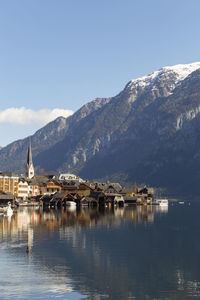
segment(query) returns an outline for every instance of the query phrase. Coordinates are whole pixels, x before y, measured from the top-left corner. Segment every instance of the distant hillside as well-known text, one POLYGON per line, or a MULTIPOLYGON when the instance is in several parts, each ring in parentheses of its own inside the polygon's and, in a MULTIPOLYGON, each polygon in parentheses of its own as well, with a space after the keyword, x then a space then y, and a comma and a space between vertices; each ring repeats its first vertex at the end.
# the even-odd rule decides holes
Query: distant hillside
MULTIPOLYGON (((59 118, 38 131, 32 137, 32 145, 34 164, 48 171, 52 170, 76 173, 86 178, 100 178, 116 180, 131 183, 135 181, 158 186, 165 186, 177 191, 190 190, 194 189, 199 180, 200 158, 200 138, 200 62, 188 65, 179 65, 171 67, 166 67, 151 74, 131 81, 127 84, 124 90, 115 97, 104 99, 97 99, 87 104, 67 119, 59 118)), ((14 168, 15 171, 22 172, 25 164, 28 139, 17 141, 0 150, 0 169, 5 170, 10 170, 14 168)))
MULTIPOLYGON (((100 99, 98 98, 93 101, 87 104, 77 111, 76 114, 69 117, 68 118, 60 117, 53 121, 49 123, 45 126, 36 132, 31 138, 32 149, 33 155, 33 159, 36 158, 39 153, 41 153, 50 148, 62 140, 63 140, 66 134, 69 129, 73 128, 75 122, 77 122, 86 117, 92 112, 99 109, 103 105, 109 101, 109 99, 100 99)), ((0 171, 11 171, 19 173, 24 173, 26 163, 29 138, 28 136, 27 138, 20 140, 14 142, 5 147, 0 149, 0 171)), ((44 167, 42 163, 40 167, 34 160, 34 164, 36 168, 44 167)), ((51 158, 50 161, 51 164, 51 158)))

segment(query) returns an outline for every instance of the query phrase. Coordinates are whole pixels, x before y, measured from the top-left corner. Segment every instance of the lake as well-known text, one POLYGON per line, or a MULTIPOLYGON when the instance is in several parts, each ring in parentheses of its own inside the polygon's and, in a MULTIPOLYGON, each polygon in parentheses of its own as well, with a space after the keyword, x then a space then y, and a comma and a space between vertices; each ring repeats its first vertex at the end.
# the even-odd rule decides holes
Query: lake
POLYGON ((177 202, 170 203, 168 208, 162 208, 158 206, 136 206, 120 208, 65 210, 44 210, 40 208, 19 208, 11 218, 0 215, 0 299, 96 299, 152 299, 156 300, 163 299, 200 299, 200 203, 189 201, 182 205, 177 202))

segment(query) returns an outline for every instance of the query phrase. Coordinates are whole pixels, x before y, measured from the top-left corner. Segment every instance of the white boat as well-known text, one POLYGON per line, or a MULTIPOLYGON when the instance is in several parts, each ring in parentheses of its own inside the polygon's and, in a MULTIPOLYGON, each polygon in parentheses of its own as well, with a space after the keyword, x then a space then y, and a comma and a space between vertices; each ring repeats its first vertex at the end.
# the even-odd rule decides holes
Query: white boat
POLYGON ((162 206, 168 206, 168 200, 166 199, 155 199, 155 204, 162 206))
POLYGON ((66 201, 66 206, 76 207, 76 202, 72 201, 66 201))

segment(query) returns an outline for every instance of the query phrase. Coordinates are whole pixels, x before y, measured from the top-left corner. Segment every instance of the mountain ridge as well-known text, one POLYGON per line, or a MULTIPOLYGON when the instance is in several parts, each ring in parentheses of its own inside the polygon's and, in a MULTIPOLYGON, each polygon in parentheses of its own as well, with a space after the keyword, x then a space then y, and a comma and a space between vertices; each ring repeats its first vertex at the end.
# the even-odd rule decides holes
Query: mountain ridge
MULTIPOLYGON (((200 106, 200 62, 191 64, 165 67, 148 75, 129 81, 125 87, 118 95, 108 98, 98 98, 86 104, 71 116, 66 119, 61 117, 46 126, 35 133, 32 138, 34 164, 39 168, 43 168, 48 172, 52 170, 59 172, 72 172, 88 178, 117 178, 119 182, 126 181, 131 184, 134 180, 149 184, 167 186, 174 188, 172 180, 173 172, 180 175, 183 168, 191 176, 190 168, 194 169, 195 182, 197 182, 197 170, 193 161, 189 161, 188 156, 195 157, 195 162, 200 165, 198 158, 200 154, 199 132, 198 130, 200 106), (187 135, 190 136, 191 145, 187 143, 187 135), (176 172, 169 169, 174 170, 173 164, 177 165, 176 172), (42 139, 42 146, 37 139, 42 139), (179 149, 179 143, 183 148, 179 149), (184 149, 187 145, 188 149, 184 149)), ((12 167, 14 158, 18 157, 21 167, 25 162, 26 156, 21 160, 26 150, 27 139, 12 143, 0 150, 0 168, 10 168, 12 160, 12 167), (1 162, 8 157, 7 161, 1 162)), ((20 167, 18 163, 16 170, 20 167)), ((187 176, 187 181, 191 179, 187 176)))

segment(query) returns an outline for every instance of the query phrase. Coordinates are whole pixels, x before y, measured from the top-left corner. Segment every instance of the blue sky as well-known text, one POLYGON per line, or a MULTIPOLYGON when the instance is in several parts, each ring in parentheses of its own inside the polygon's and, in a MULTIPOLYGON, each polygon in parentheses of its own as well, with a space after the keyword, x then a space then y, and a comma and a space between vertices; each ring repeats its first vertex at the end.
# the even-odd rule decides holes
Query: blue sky
POLYGON ((19 0, 1 0, 0 5, 0 73, 0 145, 4 145, 33 133, 51 119, 59 114, 58 110, 55 114, 51 111, 59 108, 66 116, 88 102, 97 97, 108 97, 113 96, 120 92, 129 80, 149 73, 166 65, 170 65, 200 61, 200 41, 199 37, 200 25, 200 0, 169 0, 165 1, 157 0, 19 0), (51 118, 45 118, 48 113, 51 118), (36 114, 42 118, 35 118, 36 114), (26 116, 25 120, 18 120, 26 116))

